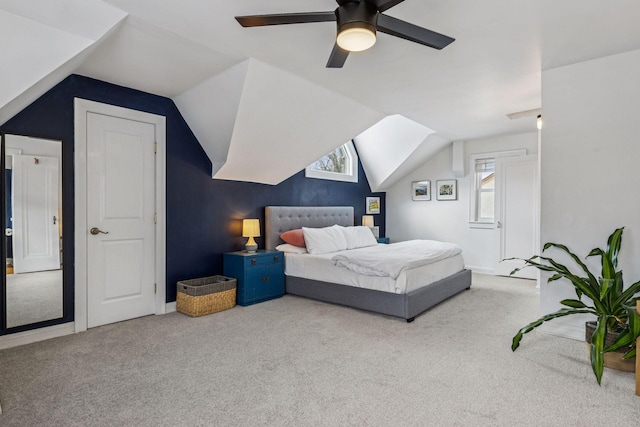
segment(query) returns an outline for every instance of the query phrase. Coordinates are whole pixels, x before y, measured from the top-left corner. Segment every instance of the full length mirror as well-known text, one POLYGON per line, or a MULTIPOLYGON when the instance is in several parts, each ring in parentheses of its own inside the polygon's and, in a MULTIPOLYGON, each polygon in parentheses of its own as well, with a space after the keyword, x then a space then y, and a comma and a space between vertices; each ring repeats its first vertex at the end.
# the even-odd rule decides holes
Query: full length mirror
POLYGON ((62 233, 62 194, 61 141, 5 134, 5 208, 6 268, 6 327, 10 328, 63 317, 62 233))

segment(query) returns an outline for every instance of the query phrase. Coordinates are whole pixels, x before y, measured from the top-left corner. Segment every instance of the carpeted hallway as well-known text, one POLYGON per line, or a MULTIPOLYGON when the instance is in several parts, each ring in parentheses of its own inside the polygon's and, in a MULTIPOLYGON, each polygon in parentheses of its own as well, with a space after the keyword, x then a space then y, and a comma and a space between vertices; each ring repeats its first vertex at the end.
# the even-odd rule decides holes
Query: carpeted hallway
POLYGON ((587 361, 585 343, 534 332, 526 336, 518 352, 510 352, 511 338, 518 328, 539 316, 539 304, 534 282, 475 274, 472 288, 426 312, 410 324, 398 319, 290 296, 248 307, 239 307, 197 319, 177 313, 148 317, 92 329, 87 332, 0 351, 0 400, 2 404, 1 426, 328 426, 348 425, 365 426, 577 426, 636 425, 640 417, 640 399, 634 395, 634 374, 605 370, 602 386, 598 386, 587 361))

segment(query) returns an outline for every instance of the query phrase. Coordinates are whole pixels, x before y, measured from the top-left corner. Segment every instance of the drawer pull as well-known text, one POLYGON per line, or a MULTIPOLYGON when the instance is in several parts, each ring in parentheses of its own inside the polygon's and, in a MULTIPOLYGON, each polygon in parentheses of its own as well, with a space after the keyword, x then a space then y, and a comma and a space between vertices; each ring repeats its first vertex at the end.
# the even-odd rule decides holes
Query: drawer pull
POLYGON ((255 265, 257 262, 258 261, 254 258, 252 259, 251 260, 252 265, 255 265))
POLYGON ((276 263, 279 259, 279 256, 277 255, 274 256, 274 260, 276 263))
POLYGON ((269 281, 270 279, 270 277, 268 276, 267 277, 263 277, 262 276, 261 281, 269 281))

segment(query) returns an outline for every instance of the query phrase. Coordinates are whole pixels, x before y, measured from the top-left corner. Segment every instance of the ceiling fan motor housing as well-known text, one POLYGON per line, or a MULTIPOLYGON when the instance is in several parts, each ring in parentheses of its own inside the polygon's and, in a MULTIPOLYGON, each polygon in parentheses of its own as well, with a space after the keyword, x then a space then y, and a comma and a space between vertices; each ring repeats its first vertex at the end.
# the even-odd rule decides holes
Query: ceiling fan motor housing
POLYGON ((337 28, 339 33, 350 28, 365 28, 369 30, 374 34, 376 33, 376 29, 378 13, 376 6, 368 1, 350 1, 343 4, 335 10, 337 21, 337 28))

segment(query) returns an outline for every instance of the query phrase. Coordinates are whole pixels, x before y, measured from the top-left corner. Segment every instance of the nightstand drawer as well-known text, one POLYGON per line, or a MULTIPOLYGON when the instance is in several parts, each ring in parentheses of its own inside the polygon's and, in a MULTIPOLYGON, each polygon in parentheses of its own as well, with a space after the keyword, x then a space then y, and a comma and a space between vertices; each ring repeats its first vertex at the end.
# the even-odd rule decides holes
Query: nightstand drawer
POLYGON ((245 265, 248 267, 255 265, 261 265, 278 263, 282 263, 283 257, 281 253, 271 255, 249 256, 245 257, 245 265))

